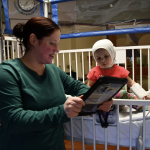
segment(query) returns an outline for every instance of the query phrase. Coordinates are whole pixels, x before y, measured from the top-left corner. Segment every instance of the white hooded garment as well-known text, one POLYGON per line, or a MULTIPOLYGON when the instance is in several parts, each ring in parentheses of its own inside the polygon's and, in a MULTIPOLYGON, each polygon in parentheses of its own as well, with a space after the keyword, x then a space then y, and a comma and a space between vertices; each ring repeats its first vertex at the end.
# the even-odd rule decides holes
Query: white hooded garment
POLYGON ((112 61, 112 64, 108 67, 112 67, 115 63, 116 61, 115 57, 116 59, 116 52, 114 48, 113 44, 110 40, 106 39, 103 39, 98 41, 93 45, 92 49, 92 53, 95 60, 96 62, 95 56, 94 55, 95 51, 101 48, 105 49, 106 50, 107 50, 111 57, 112 61))

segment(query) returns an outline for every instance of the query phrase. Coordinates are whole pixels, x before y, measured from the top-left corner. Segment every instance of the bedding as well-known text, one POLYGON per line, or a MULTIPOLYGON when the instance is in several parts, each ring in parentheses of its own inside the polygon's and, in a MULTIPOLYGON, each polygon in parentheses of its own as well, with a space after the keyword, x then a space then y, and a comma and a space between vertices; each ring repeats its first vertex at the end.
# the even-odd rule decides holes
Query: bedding
MULTIPOLYGON (((132 93, 128 93, 128 92, 124 90, 120 90, 114 97, 114 99, 137 99, 138 101, 138 98, 132 93)), ((143 106, 139 105, 132 105, 132 109, 133 108, 138 111, 140 112, 143 111, 143 106)), ((124 107, 124 105, 120 105, 119 107, 119 111, 123 111, 122 110, 124 107)), ((145 109, 145 110, 149 110, 150 108, 150 106, 146 106, 145 109)))

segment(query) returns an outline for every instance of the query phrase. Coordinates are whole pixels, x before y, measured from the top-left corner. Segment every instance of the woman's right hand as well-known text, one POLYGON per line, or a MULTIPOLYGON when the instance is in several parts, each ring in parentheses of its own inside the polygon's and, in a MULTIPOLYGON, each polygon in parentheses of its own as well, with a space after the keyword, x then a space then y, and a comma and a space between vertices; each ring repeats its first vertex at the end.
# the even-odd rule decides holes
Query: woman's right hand
POLYGON ((85 103, 81 98, 82 96, 78 97, 69 97, 64 104, 64 110, 68 118, 72 118, 73 117, 78 116, 78 114, 81 110, 82 106, 86 105, 85 104, 85 103))

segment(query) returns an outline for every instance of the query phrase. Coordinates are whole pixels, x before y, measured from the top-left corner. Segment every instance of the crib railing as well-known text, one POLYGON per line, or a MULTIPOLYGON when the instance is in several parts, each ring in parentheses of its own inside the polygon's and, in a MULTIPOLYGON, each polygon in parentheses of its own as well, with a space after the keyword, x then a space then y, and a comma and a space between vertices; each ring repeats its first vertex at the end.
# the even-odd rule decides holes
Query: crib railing
MULTIPOLYGON (((144 100, 136 100, 124 99, 126 100, 120 99, 115 99, 114 101, 114 105, 115 103, 118 107, 117 108, 117 114, 119 117, 119 105, 130 105, 130 129, 129 127, 130 131, 130 150, 132 149, 132 105, 142 105, 143 107, 143 150, 145 150, 145 130, 146 132, 145 123, 145 115, 146 117, 145 112, 145 106, 149 106, 150 104, 150 100, 142 101, 144 100)), ((117 143, 117 150, 119 150, 119 118, 118 116, 117 125, 118 128, 117 133, 117 138, 118 136, 117 143)))
MULTIPOLYGON (((56 56, 54 60, 54 63, 63 70, 69 72, 70 76, 72 76, 72 69, 76 74, 75 80, 76 78, 78 81, 79 77, 83 83, 85 83, 86 77, 86 76, 91 69, 92 68, 97 65, 92 56, 92 50, 90 49, 74 49, 70 50, 60 50, 60 52, 56 54, 56 56), (68 70, 66 70, 66 65, 68 66, 68 70)), ((138 74, 136 70, 139 69, 140 73, 139 76, 140 76, 139 80, 140 79, 139 83, 142 87, 143 83, 143 77, 144 75, 147 79, 148 77, 148 86, 146 90, 149 90, 150 88, 150 46, 130 46, 126 47, 115 47, 116 53, 116 64, 120 65, 120 64, 124 66, 127 69, 128 64, 127 59, 128 55, 130 55, 132 64, 128 69, 130 69, 130 74, 132 74, 132 79, 135 80, 135 78, 138 74), (145 55, 144 60, 145 58, 147 62, 147 66, 143 68, 142 55, 142 51, 146 52, 145 53, 145 55), (139 65, 138 68, 135 64, 134 58, 137 59, 137 56, 139 59, 139 65), (139 52, 138 56, 137 55, 134 51, 139 52)))
POLYGON ((3 49, 1 53, 3 56, 2 55, 3 60, 2 61, 8 60, 16 58, 20 58, 21 57, 20 53, 21 54, 20 50, 19 43, 16 39, 15 37, 4 36, 3 45, 3 49))
MULTIPOLYGON (((145 150, 145 139, 146 125, 145 127, 146 117, 145 117, 149 112, 150 111, 145 111, 145 106, 149 106, 150 104, 150 100, 141 100, 121 99, 114 99, 114 104, 115 104, 118 106, 116 107, 117 111, 117 116, 119 116, 119 105, 128 105, 130 107, 129 116, 130 120, 129 131, 130 138, 129 136, 129 144, 128 146, 130 150, 133 148, 137 149, 137 147, 133 147, 132 142, 132 131, 133 133, 132 124, 132 105, 142 105, 143 107, 143 133, 142 146, 142 150, 145 150)), ((85 139, 88 137, 85 137, 84 132, 84 117, 80 117, 81 121, 81 126, 82 137, 81 139, 79 138, 74 137, 73 125, 74 127, 73 120, 77 117, 73 117, 70 122, 71 134, 71 138, 69 140, 71 140, 72 144, 72 150, 74 150, 74 141, 81 141, 82 143, 82 150, 85 150, 85 144, 89 143, 86 141, 85 143, 85 139)), ((95 124, 95 115, 92 115, 92 125, 91 127, 93 131, 93 150, 96 150, 96 144, 100 144, 96 142, 96 126, 102 126, 99 124, 95 124)), ((117 150, 119 150, 120 146, 120 132, 119 117, 116 117, 117 119, 115 126, 117 127, 117 150)), ((104 128, 105 132, 104 138, 105 150, 107 150, 108 143, 107 141, 108 133, 109 135, 108 131, 109 126, 108 127, 108 128, 104 128)), ((66 138, 68 141, 68 137, 66 138)), ((146 147, 149 149, 150 147, 146 147)), ((110 125, 110 126, 114 126, 112 125, 110 125)), ((116 138, 115 136, 114 138, 116 138)))

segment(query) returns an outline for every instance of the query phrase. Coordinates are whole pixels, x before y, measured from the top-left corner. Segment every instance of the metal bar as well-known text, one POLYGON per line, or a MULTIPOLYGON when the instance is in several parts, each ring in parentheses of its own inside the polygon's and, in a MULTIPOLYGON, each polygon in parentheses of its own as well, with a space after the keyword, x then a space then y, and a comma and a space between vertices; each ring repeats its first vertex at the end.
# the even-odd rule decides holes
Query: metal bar
POLYGON ((95 114, 92 115, 93 121, 93 149, 96 150, 96 132, 95 127, 96 129, 95 122, 95 114))
POLYGON ((82 51, 82 73, 83 79, 83 83, 85 83, 84 74, 84 56, 82 51))
POLYGON ((75 52, 75 56, 76 64, 76 80, 78 80, 78 66, 77 61, 78 63, 77 59, 78 57, 77 56, 77 52, 75 52))
POLYGON ((139 105, 144 105, 142 104, 149 106, 150 104, 150 100, 142 101, 144 100, 139 100, 131 99, 133 100, 129 99, 124 99, 126 100, 120 99, 113 99, 113 104, 126 105, 136 105, 134 104, 139 105))
POLYGON ((134 77, 134 49, 132 49, 132 76, 133 82, 135 80, 134 77))
POLYGON ((14 41, 12 41, 12 59, 14 59, 15 58, 14 53, 15 48, 14 47, 14 41))
POLYGON ((7 41, 7 60, 9 60, 9 41, 7 41))
POLYGON ((82 150, 85 150, 84 139, 84 122, 83 117, 82 115, 81 120, 82 132, 82 150))
POLYGON ((3 59, 1 60, 4 61, 6 60, 5 52, 6 54, 5 47, 5 40, 3 40, 3 49, 2 53, 3 57, 2 55, 3 59))
POLYGON ((2 21, 2 1, 0 1, 0 30, 1 44, 0 57, 0 63, 4 61, 3 52, 3 34, 2 21))
POLYGON ((49 8, 48 13, 50 19, 51 17, 50 18, 51 13, 50 15, 51 10, 50 7, 50 1, 48 4, 48 10, 49 8))
POLYGON ((16 37, 4 36, 4 38, 7 42, 7 40, 12 41, 17 41, 16 37))
POLYGON ((0 57, 0 63, 3 62, 4 59, 3 54, 3 36, 1 34, 1 42, 0 46, 1 44, 0 57))
POLYGON ((88 53, 89 57, 88 55, 89 59, 89 72, 91 69, 91 62, 90 64, 91 60, 90 55, 90 50, 88 53))
MULTIPOLYGON (((127 69, 127 63, 125 58, 125 69, 127 69)), ((127 92, 127 85, 125 85, 125 89, 127 92)), ((128 58, 126 56, 124 57, 128 58)), ((124 54, 126 55, 126 53, 124 54)), ((127 50, 126 49, 126 51, 127 51, 127 50)))
POLYGON ((72 76, 71 71, 71 54, 69 52, 69 66, 70 72, 70 76, 72 76))
MULTIPOLYGON (((150 48, 150 45, 146 45, 148 46, 137 46, 123 47, 115 47, 116 52, 121 50, 132 49, 140 49, 140 48, 144 49, 145 47, 145 49, 150 48)), ((90 51, 91 52, 92 51, 91 47, 90 49, 76 49, 64 50, 60 50, 59 53, 66 53, 73 52, 71 53, 76 52, 86 52, 90 51)))
POLYGON ((105 150, 107 150, 107 142, 108 136, 107 138, 108 132, 107 128, 105 128, 105 150))
POLYGON ((60 50, 59 53, 68 53, 71 52, 69 53, 80 52, 87 52, 92 50, 90 49, 72 49, 68 50, 60 50))
POLYGON ((57 58, 57 67, 59 67, 59 60, 58 53, 56 54, 57 58))
POLYGON ((16 49, 17 54, 17 58, 19 58, 19 42, 17 42, 17 51, 16 49))
MULTIPOLYGON (((125 69, 127 69, 127 63, 125 59, 125 69)), ((126 53, 124 54, 126 55, 126 53)), ((126 51, 127 51, 127 50, 126 49, 126 51)), ((125 57, 126 57, 127 56, 125 56, 125 57)))
POLYGON ((130 130, 129 128, 130 136, 130 150, 132 150, 132 105, 130 105, 130 130))
POLYGON ((148 90, 150 90, 150 48, 148 48, 148 90))
POLYGON ((46 17, 47 19, 48 15, 48 11, 47 2, 44 2, 44 17, 46 17))
POLYGON ((146 120, 145 115, 145 105, 143 105, 143 150, 145 150, 145 135, 146 123, 145 118, 146 120))
POLYGON ((65 72, 65 57, 63 52, 63 69, 65 72))
POLYGON ((73 118, 71 118, 70 121, 70 125, 71 137, 72 149, 73 150, 74 150, 74 146, 73 133, 73 118))
POLYGON ((142 87, 142 49, 140 49, 140 84, 142 87))
POLYGON ((144 45, 140 46, 134 46, 120 47, 115 47, 115 49, 116 51, 121 49, 122 50, 131 49, 135 48, 133 49, 138 49, 142 48, 145 49, 150 48, 150 45, 144 45))
MULTIPOLYGON (((121 47, 115 47, 116 52, 117 51, 131 49, 141 49, 139 48, 145 49, 150 48, 150 45, 144 45, 140 46, 135 46, 121 47)), ((92 51, 92 49, 90 48, 86 49, 76 49, 64 50, 60 50, 59 53, 63 53, 74 52, 83 52, 92 51)), ((9 40, 7 39, 12 40, 16 41, 16 38, 14 37, 5 36, 5 40, 9 40)))
POLYGON ((26 47, 22 46, 22 51, 23 49, 22 55, 26 54, 25 53, 25 48, 26 47))
POLYGON ((119 150, 120 138, 120 130, 119 117, 119 105, 117 105, 117 150, 119 150))

